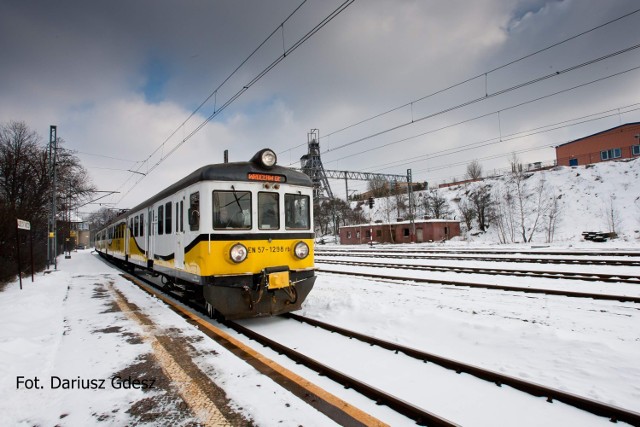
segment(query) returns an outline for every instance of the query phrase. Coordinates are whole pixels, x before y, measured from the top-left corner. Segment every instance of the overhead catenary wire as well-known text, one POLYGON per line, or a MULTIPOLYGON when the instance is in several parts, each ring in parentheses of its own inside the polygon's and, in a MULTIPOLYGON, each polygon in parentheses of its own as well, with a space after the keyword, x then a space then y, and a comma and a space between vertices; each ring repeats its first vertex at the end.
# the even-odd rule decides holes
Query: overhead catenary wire
POLYGON ((511 61, 481 73, 477 75, 439 90, 383 112, 362 120, 355 123, 325 134, 322 138, 327 138, 331 136, 383 116, 402 109, 408 106, 463 85, 483 77, 485 78, 485 94, 488 94, 487 83, 488 75, 549 50, 602 28, 640 12, 640 8, 616 18, 555 43, 511 61))
MULTIPOLYGON (((514 85, 487 95, 472 99, 448 108, 402 123, 349 142, 325 150, 320 154, 323 154, 341 149, 408 126, 432 118, 487 100, 552 78, 577 70, 596 63, 634 50, 640 48, 640 43, 626 48, 570 67, 544 75, 520 84, 514 85)), ((625 71, 621 73, 617 73, 607 77, 608 78, 612 77, 637 69, 637 67, 625 71)), ((544 96, 525 103, 528 103, 543 99, 548 96, 544 96)), ((579 85, 569 89, 572 90, 585 85, 579 85)), ((590 84, 602 80, 601 78, 588 83, 590 84)), ((510 108, 526 104, 522 103, 510 108)), ((553 94, 563 93, 562 91, 553 94)), ((495 114, 495 112, 489 114, 495 114)))
MULTIPOLYGON (((374 166, 370 168, 379 171, 398 166, 405 166, 422 161, 464 152, 470 149, 482 148, 490 145, 507 142, 518 139, 524 138, 565 128, 617 116, 623 114, 636 111, 640 111, 640 103, 637 103, 579 117, 510 134, 503 135, 502 138, 496 137, 474 142, 453 148, 446 149, 427 154, 417 157, 413 156, 409 158, 374 166)), ((545 148, 555 144, 545 143, 545 148)))
MULTIPOLYGON (((436 129, 430 130, 417 136, 421 136, 457 126, 476 120, 497 114, 500 111, 504 111, 518 107, 560 94, 584 87, 640 69, 640 65, 626 70, 606 76, 581 84, 530 100, 522 102, 512 106, 480 115, 466 120, 461 121, 436 129)), ((341 157, 341 160, 368 152, 387 147, 391 145, 418 137, 413 135, 412 137, 406 138, 379 146, 346 156, 341 157)), ((499 138, 490 138, 483 146, 494 144, 501 142, 499 138), (489 144, 488 141, 494 141, 489 144)), ((414 156, 410 161, 394 165, 395 167, 408 165, 415 162, 418 159, 414 156)), ((640 104, 633 104, 607 111, 604 113, 610 113, 615 110, 624 109, 636 106, 640 104)), ((517 138, 508 136, 503 136, 502 142, 507 142, 517 138)), ((373 167, 368 169, 372 169, 377 172, 389 168, 387 167, 373 167)), ((460 163, 445 165, 439 169, 458 165, 460 163)), ((461 148, 448 154, 462 151, 468 148, 461 148)), ((431 159, 431 157, 421 159, 422 161, 431 159)), ((504 153, 501 155, 492 158, 504 157, 504 153)), ((607 117, 614 116, 618 114, 609 114, 607 117)), ((414 171, 415 174, 426 170, 414 171)), ((635 111, 639 108, 635 108, 628 111, 635 111)), ((548 148, 549 144, 545 144, 544 148, 548 148)), ((482 161, 487 159, 478 159, 482 161)))
MULTIPOLYGON (((331 136, 384 116, 410 106, 413 108, 413 104, 417 103, 443 93, 471 82, 479 78, 484 78, 485 83, 485 95, 488 94, 488 75, 495 72, 535 56, 605 27, 629 17, 639 12, 640 9, 636 9, 623 15, 586 30, 567 38, 508 62, 469 78, 406 103, 392 108, 336 130, 329 132, 321 137, 322 140, 331 136)), ((279 154, 305 146, 307 144, 303 143, 281 151, 279 154)))
MULTIPOLYGON (((161 164, 165 160, 190 139, 206 125, 223 111, 237 99, 246 91, 263 77, 289 55, 308 40, 320 30, 352 4, 356 0, 345 0, 319 23, 299 39, 259 73, 228 99, 222 105, 203 121, 177 144, 166 153, 162 155, 158 161, 146 171, 146 175, 140 177, 122 196, 118 202, 119 203, 130 193, 132 189, 161 164)), ((148 162, 152 156, 165 146, 167 139, 149 156, 145 162, 148 162)), ((279 24, 267 39, 271 38, 284 24, 286 20, 279 24)), ((218 88, 198 107, 198 110, 217 92, 218 88)), ((170 138, 185 124, 188 119, 171 134, 170 138)), ((236 72, 249 58, 247 58, 232 74, 236 72)), ((265 41, 249 56, 252 56, 266 41, 265 41)), ((301 5, 286 19, 288 20, 302 5, 301 5)), ((135 175, 133 173, 128 179, 123 186, 135 175)), ((188 117, 193 117, 195 112, 188 117)), ((230 75, 223 84, 231 77, 230 75)))
POLYGON ((147 158, 147 161, 164 146, 180 129, 184 127, 189 120, 205 105, 210 101, 212 97, 215 99, 214 108, 214 112, 216 111, 217 97, 218 91, 265 45, 279 30, 283 30, 285 25, 298 11, 308 0, 304 0, 269 34, 231 73, 193 110, 193 111, 147 158))
POLYGON ((510 110, 545 99, 581 88, 612 78, 640 69, 640 65, 626 70, 606 76, 587 82, 532 99, 518 103, 508 107, 496 110, 434 129, 394 141, 375 147, 370 148, 345 156, 341 156, 341 160, 352 157, 400 143, 423 136, 441 131, 484 118, 498 114, 498 113, 510 110))

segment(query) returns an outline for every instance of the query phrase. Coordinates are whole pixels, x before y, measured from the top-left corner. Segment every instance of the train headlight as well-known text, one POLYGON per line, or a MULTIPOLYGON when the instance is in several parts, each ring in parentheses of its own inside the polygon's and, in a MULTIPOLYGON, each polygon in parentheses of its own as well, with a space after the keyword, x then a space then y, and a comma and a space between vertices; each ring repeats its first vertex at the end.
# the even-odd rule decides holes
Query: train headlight
POLYGON ((294 253, 297 258, 302 259, 306 258, 309 254, 309 246, 304 242, 299 242, 295 245, 294 249, 294 253))
POLYGON ((264 166, 269 168, 274 166, 277 162, 277 158, 276 153, 269 149, 262 151, 261 158, 261 162, 262 162, 264 166))
POLYGON ((234 245, 233 245, 230 250, 230 257, 232 261, 236 263, 240 263, 244 261, 247 257, 248 253, 247 248, 243 245, 239 243, 238 243, 234 245))
POLYGON ((261 150, 252 157, 251 162, 252 162, 262 168, 266 169, 270 169, 276 165, 277 161, 277 157, 274 151, 270 149, 266 148, 261 150))

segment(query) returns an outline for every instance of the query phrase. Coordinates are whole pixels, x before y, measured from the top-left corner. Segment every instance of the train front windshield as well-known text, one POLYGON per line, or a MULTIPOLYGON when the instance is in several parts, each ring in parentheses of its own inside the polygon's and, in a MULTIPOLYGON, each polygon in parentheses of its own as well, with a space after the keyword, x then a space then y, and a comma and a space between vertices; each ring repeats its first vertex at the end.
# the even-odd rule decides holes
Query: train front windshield
POLYGON ((287 229, 310 229, 310 200, 309 196, 298 194, 285 194, 285 225, 287 229))
MULTIPOLYGON (((250 229, 252 222, 252 213, 251 193, 244 191, 213 191, 213 229, 250 229)), ((311 222, 310 196, 298 194, 284 194, 284 224, 286 230, 309 230, 311 222)), ((281 195, 276 192, 258 192, 257 197, 257 225, 259 230, 276 230, 281 229, 281 213, 280 209, 281 195)))
POLYGON ((213 191, 213 225, 214 229, 251 229, 251 193, 243 191, 213 191))

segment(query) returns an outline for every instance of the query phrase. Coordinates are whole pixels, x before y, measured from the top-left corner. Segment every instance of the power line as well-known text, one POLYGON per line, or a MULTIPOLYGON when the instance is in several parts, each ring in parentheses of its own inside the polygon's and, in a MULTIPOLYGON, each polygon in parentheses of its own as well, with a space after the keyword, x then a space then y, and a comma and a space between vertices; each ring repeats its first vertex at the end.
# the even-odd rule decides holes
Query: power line
MULTIPOLYGON (((492 138, 467 144, 454 148, 446 149, 427 154, 417 157, 413 157, 366 168, 372 171, 379 172, 392 167, 407 166, 416 163, 441 157, 443 157, 472 149, 476 149, 499 143, 504 143, 538 134, 552 131, 613 117, 624 114, 640 110, 640 102, 610 109, 587 115, 533 128, 499 137, 492 138)), ((414 177, 417 181, 417 174, 423 172, 431 172, 439 170, 448 169, 452 167, 468 164, 468 160, 450 163, 440 164, 436 167, 414 170, 414 177)), ((563 140, 549 144, 547 141, 544 145, 522 150, 512 151, 518 154, 527 152, 536 151, 566 142, 567 141, 563 140)), ((489 160, 504 157, 510 155, 511 151, 508 155, 503 153, 479 158, 475 160, 489 160)))
POLYGON ((353 124, 331 132, 323 136, 323 138, 327 137, 383 116, 447 91, 463 85, 479 78, 486 77, 490 74, 502 69, 549 50, 609 25, 628 17, 636 13, 640 12, 640 8, 626 14, 563 40, 528 54, 512 61, 489 70, 443 89, 442 89, 386 111, 370 117, 353 124))
MULTIPOLYGON (((212 91, 194 110, 147 158, 147 161, 170 140, 213 96, 215 98, 218 92, 242 67, 279 31, 284 32, 284 25, 308 0, 303 0, 301 4, 296 7, 294 11, 289 14, 262 42, 212 91)), ((214 113, 217 106, 214 104, 214 113)))
POLYGON ((414 163, 454 154, 472 149, 482 148, 491 145, 528 137, 539 134, 587 123, 594 121, 617 116, 622 113, 627 113, 640 110, 640 103, 636 103, 625 106, 571 119, 518 132, 500 137, 496 137, 463 145, 455 148, 451 148, 434 152, 423 156, 407 158, 393 162, 386 163, 381 165, 372 166, 371 169, 379 171, 392 167, 405 166, 414 163))
MULTIPOLYGON (((157 168, 161 163, 190 139, 208 123, 217 116, 246 91, 263 77, 289 55, 314 35, 321 29, 353 3, 356 0, 346 0, 334 10, 319 23, 287 49, 270 64, 265 68, 233 95, 223 104, 202 122, 166 154, 162 156, 153 166, 146 171, 147 175, 157 168)), ((303 5, 301 3, 286 20, 282 22, 258 48, 265 44, 267 40, 273 36, 279 29, 284 31, 284 25, 289 18, 303 5)), ((119 202, 130 193, 130 192, 146 175, 138 179, 128 191, 120 198, 119 202)), ((167 143, 167 138, 145 161, 145 163, 167 143)), ((231 74, 233 75, 257 50, 257 49, 231 74)), ((210 99, 212 95, 211 95, 195 110, 198 110, 210 99)), ((185 121, 180 127, 173 132, 169 139, 184 125, 185 121)), ((189 118, 190 118, 196 113, 194 111, 189 118)), ((229 79, 230 75, 223 83, 223 84, 229 79)), ((217 93, 218 88, 212 94, 217 93)))
POLYGON ((640 65, 621 72, 612 74, 608 76, 603 77, 578 85, 558 91, 526 101, 501 109, 490 112, 434 129, 415 135, 387 143, 382 145, 357 152, 340 158, 341 160, 363 154, 413 139, 471 122, 479 119, 484 118, 542 100, 548 98, 593 84, 634 71, 640 68, 640 65))
MULTIPOLYGON (((325 134, 321 138, 327 138, 333 135, 344 131, 397 111, 429 98, 435 96, 483 77, 487 79, 488 75, 497 71, 505 68, 549 50, 602 28, 640 12, 640 9, 636 9, 619 17, 613 19, 606 22, 543 48, 506 63, 464 80, 439 90, 383 112, 359 121, 355 123, 325 134)), ((305 146, 305 144, 300 144, 279 153, 279 154, 305 146)))
MULTIPOLYGON (((627 48, 596 58, 568 68, 541 76, 536 78, 484 96, 470 100, 454 106, 421 117, 383 130, 335 147, 325 150, 323 154, 341 149, 372 138, 412 125, 415 123, 422 121, 478 103, 510 92, 519 89, 565 74, 596 63, 634 50, 640 47, 640 43, 627 48)), ((512 108, 545 98, 544 96, 528 102, 520 104, 512 108)), ((571 88, 574 89, 585 85, 581 85, 571 88)), ((619 75, 623 73, 618 73, 608 77, 619 75)), ((639 67, 624 71, 627 72, 639 67)), ((599 79, 590 83, 601 80, 599 79)), ((553 94, 561 93, 563 91, 553 94)))

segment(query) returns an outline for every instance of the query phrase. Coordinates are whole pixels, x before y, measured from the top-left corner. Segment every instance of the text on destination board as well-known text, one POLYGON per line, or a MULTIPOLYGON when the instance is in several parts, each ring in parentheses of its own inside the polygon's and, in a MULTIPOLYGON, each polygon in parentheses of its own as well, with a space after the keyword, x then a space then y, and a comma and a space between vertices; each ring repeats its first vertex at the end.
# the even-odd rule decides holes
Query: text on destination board
POLYGON ((247 177, 248 177, 249 180, 259 181, 278 182, 285 182, 285 177, 281 175, 266 174, 256 173, 248 173, 247 177))

